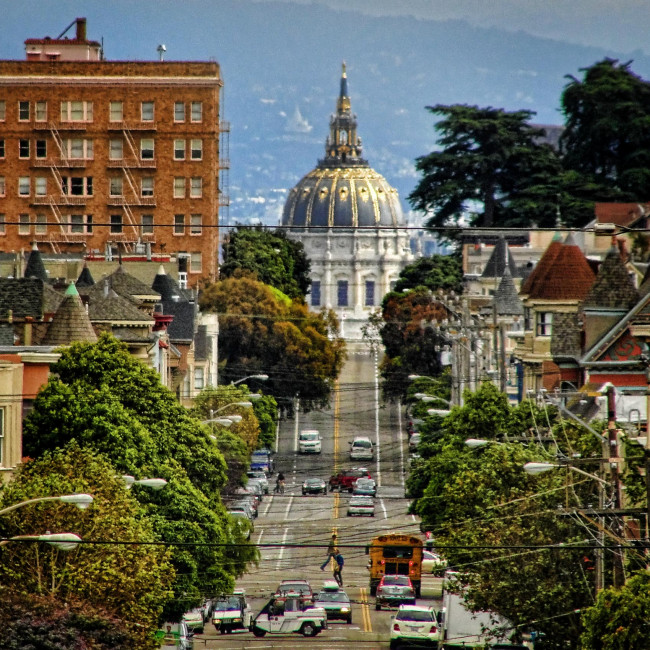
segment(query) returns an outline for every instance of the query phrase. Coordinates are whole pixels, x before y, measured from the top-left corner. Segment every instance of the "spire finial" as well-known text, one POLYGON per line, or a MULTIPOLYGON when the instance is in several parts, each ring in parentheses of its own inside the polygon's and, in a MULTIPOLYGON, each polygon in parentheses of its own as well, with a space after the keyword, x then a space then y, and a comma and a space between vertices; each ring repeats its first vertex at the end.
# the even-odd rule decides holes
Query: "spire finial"
POLYGON ((346 77, 346 64, 344 60, 342 63, 342 77, 346 77))

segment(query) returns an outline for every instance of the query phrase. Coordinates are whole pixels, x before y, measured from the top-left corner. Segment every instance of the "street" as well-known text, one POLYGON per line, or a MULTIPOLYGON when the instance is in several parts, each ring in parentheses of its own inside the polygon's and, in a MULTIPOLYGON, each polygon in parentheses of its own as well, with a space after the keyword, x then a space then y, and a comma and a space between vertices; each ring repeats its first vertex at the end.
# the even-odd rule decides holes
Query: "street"
MULTIPOLYGON (((329 566, 324 573, 319 568, 326 556, 326 548, 333 531, 338 534, 339 546, 344 558, 343 585, 352 602, 353 624, 333 621, 325 632, 310 640, 297 635, 270 635, 257 639, 249 632, 227 635, 216 634, 213 625, 207 624, 204 635, 196 635, 194 648, 277 648, 306 647, 347 648, 362 641, 364 648, 388 648, 391 611, 375 611, 374 600, 369 594, 366 546, 375 535, 385 532, 405 532, 419 534, 419 520, 406 513, 408 502, 404 497, 405 468, 408 464, 407 438, 403 411, 396 405, 383 405, 380 400, 375 361, 368 355, 350 353, 342 373, 330 410, 310 413, 297 413, 295 419, 281 422, 275 468, 286 475, 286 489, 283 495, 269 495, 262 501, 252 540, 262 548, 260 565, 238 581, 237 588, 244 588, 255 615, 261 609, 282 579, 308 579, 314 591, 320 590, 324 579, 333 578, 329 566), (302 481, 309 477, 319 477, 327 481, 334 471, 360 465, 367 466, 379 486, 374 517, 347 517, 348 493, 331 493, 315 496, 301 496, 302 481), (352 463, 349 458, 349 443, 357 435, 369 436, 376 445, 374 461, 352 463), (303 429, 318 429, 322 436, 322 453, 309 456, 297 454, 298 432, 303 429), (317 549, 302 545, 321 545, 317 549)), ((422 604, 438 605, 431 597, 439 587, 437 579, 423 576, 422 604)))

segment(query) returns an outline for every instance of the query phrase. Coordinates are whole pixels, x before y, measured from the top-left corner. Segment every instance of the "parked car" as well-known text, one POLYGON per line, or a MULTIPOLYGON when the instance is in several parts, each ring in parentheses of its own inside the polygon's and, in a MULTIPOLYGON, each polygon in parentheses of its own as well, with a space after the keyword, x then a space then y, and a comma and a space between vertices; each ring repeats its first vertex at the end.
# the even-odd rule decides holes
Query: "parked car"
POLYGON ((428 550, 423 550, 422 569, 422 573, 438 573, 442 574, 447 566, 445 561, 440 556, 433 552, 428 550))
POLYGON ((349 502, 347 512, 347 516, 368 516, 375 517, 375 511, 374 498, 367 496, 352 496, 349 502))
POLYGON ((268 476, 274 472, 273 461, 271 456, 272 452, 267 449, 260 449, 254 451, 251 456, 251 462, 250 469, 253 471, 263 471, 268 476))
POLYGON ((376 483, 373 479, 365 478, 361 477, 356 480, 353 485, 353 489, 352 494, 357 495, 370 496, 375 497, 377 493, 377 487, 376 483))
POLYGON ((390 639, 390 650, 396 650, 404 646, 414 645, 428 647, 437 649, 443 640, 442 632, 439 624, 440 616, 433 608, 410 605, 400 605, 397 613, 392 619, 390 639))
POLYGON ((415 605, 416 601, 415 590, 409 576, 391 575, 384 575, 377 586, 375 606, 376 610, 380 610, 382 606, 397 606, 401 604, 406 604, 415 605))
POLYGON ((286 598, 291 595, 299 597, 301 601, 311 605, 314 599, 314 595, 311 587, 308 581, 299 579, 282 580, 273 597, 279 601, 286 598))
POLYGON ((409 452, 414 453, 416 452, 421 441, 421 433, 415 433, 410 436, 409 443, 409 452))
POLYGON ((247 518, 252 522, 255 517, 254 512, 249 502, 226 502, 226 506, 230 514, 237 514, 243 516, 247 518))
POLYGON ((254 479, 258 480, 264 489, 264 493, 268 495, 269 493, 269 482, 267 476, 265 472, 260 470, 247 470, 247 477, 250 479, 254 479))
POLYGON ((363 477, 368 478, 372 478, 367 468, 362 467, 358 467, 346 470, 343 470, 337 474, 330 477, 329 482, 329 487, 330 491, 336 490, 341 491, 345 490, 351 492, 353 491, 354 482, 359 478, 363 477))
POLYGON ((291 593, 280 599, 275 597, 271 598, 258 615, 253 618, 250 628, 256 637, 262 637, 268 633, 274 634, 298 633, 306 636, 314 636, 327 627, 327 616, 324 608, 316 608, 302 601, 298 594, 291 593))
POLYGON ((298 450, 300 454, 313 453, 321 454, 322 449, 322 440, 319 431, 314 429, 307 430, 300 431, 298 442, 298 450))
POLYGON ((355 437, 353 441, 350 444, 350 460, 372 460, 374 457, 374 450, 372 441, 367 437, 355 437))
POLYGON ((344 620, 348 624, 352 624, 352 612, 350 600, 348 596, 342 588, 333 580, 326 580, 323 585, 323 589, 315 596, 314 606, 323 608, 325 610, 328 620, 344 620))
POLYGON ((155 637, 157 641, 161 643, 161 650, 190 650, 193 645, 192 638, 193 634, 184 622, 176 623, 168 623, 163 624, 161 629, 156 632, 155 637))
POLYGON ((257 479, 249 479, 247 483, 246 488, 253 491, 256 496, 258 497, 260 502, 262 501, 265 493, 265 489, 262 483, 257 479))
POLYGON ((212 622, 217 630, 222 634, 231 633, 235 630, 245 630, 249 629, 252 618, 252 614, 251 609, 246 600, 244 590, 235 590, 233 594, 220 597, 214 600, 212 615, 212 622))
POLYGON ((254 527, 252 520, 245 511, 237 510, 229 510, 228 513, 230 515, 233 527, 237 528, 246 540, 250 540, 254 527))
POLYGON ((325 481, 319 478, 307 478, 302 485, 302 495, 313 494, 327 494, 327 485, 325 481))
POLYGON ((183 614, 183 621, 191 632, 201 634, 204 630, 204 621, 203 610, 199 608, 195 608, 183 614))

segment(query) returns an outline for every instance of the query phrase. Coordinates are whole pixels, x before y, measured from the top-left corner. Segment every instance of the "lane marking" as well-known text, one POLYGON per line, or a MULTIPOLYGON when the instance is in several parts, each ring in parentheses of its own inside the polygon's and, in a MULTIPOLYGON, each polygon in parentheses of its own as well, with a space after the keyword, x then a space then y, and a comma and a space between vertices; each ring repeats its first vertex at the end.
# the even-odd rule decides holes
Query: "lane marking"
POLYGON ((377 487, 381 487, 380 453, 380 438, 379 415, 379 382, 378 359, 378 354, 375 349, 374 356, 374 400, 375 420, 376 454, 376 477, 377 487))
POLYGON ((284 529, 284 533, 283 537, 282 542, 276 564, 276 570, 280 570, 285 548, 286 543, 289 531, 288 527, 284 529))
POLYGON ((279 445, 280 424, 280 418, 278 418, 276 425, 276 432, 274 450, 276 454, 278 453, 279 445))
POLYGON ((294 419, 295 423, 294 428, 294 453, 298 453, 298 448, 299 416, 300 402, 297 397, 295 400, 295 412, 294 419))
POLYGON ((285 521, 289 519, 289 514, 294 498, 293 494, 289 499, 285 512, 285 516, 284 517, 285 521))
POLYGON ((384 513, 384 518, 386 519, 388 518, 387 511, 383 499, 384 498, 380 499, 380 504, 384 513))
POLYGON ((360 588, 361 600, 362 615, 363 629, 364 632, 372 632, 372 626, 370 616, 370 609, 368 599, 368 593, 366 587, 360 588))
POLYGON ((398 432, 399 438, 398 442, 400 459, 401 485, 404 490, 405 487, 405 474, 404 455, 403 446, 404 436, 402 420, 402 409, 401 400, 398 400, 398 406, 397 410, 398 416, 398 432))
POLYGON ((340 393, 338 379, 334 385, 334 425, 333 434, 334 438, 333 443, 334 469, 334 473, 337 473, 339 465, 339 457, 340 419, 340 393))
POLYGON ((264 529, 261 529, 257 538, 256 545, 259 546, 263 535, 264 529))
MULTIPOLYGON (((334 499, 332 517, 334 520, 338 519, 339 515, 340 495, 338 492, 334 494, 334 499)), ((333 532, 336 532, 336 529, 333 529, 333 532)))
POLYGON ((264 508, 263 516, 266 516, 273 502, 274 497, 275 496, 271 495, 268 501, 268 503, 265 509, 264 508))

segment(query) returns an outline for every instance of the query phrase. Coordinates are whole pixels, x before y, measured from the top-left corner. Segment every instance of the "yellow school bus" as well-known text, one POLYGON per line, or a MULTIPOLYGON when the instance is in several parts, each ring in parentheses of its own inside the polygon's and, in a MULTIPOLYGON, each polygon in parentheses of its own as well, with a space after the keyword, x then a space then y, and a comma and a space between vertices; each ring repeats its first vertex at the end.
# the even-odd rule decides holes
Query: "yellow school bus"
POLYGON ((366 547, 366 552, 369 556, 368 568, 370 573, 370 594, 375 597, 378 584, 384 575, 403 575, 411 578, 417 597, 420 597, 421 583, 421 570, 423 554, 423 541, 419 538, 412 535, 396 533, 390 533, 373 538, 371 544, 366 547))

